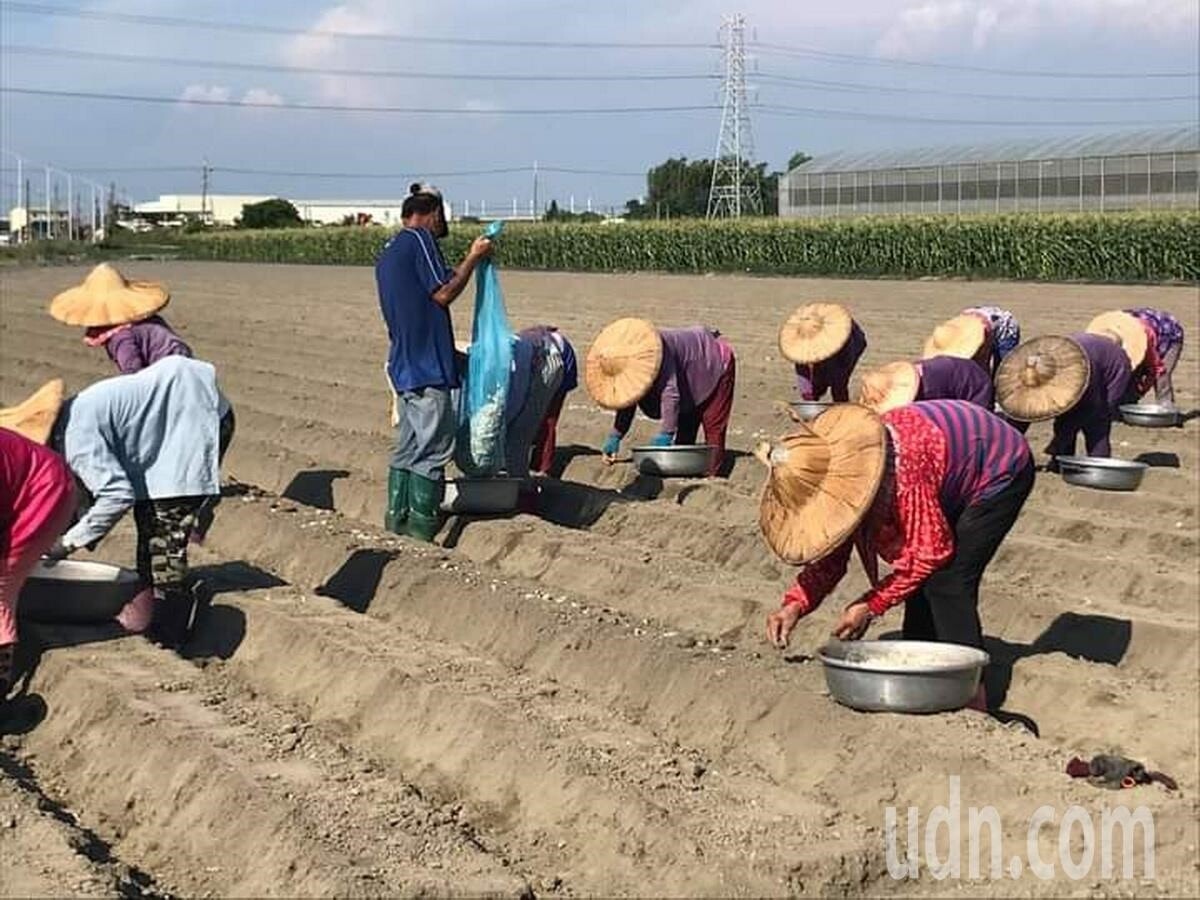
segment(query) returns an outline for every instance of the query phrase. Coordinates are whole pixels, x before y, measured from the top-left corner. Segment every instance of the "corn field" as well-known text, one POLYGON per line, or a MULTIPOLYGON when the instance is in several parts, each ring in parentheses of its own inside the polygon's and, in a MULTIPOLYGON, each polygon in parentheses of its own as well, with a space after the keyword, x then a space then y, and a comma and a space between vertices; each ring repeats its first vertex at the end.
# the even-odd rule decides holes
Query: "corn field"
MULTIPOLYGON (((499 264, 515 268, 587 271, 733 272, 769 275, 808 275, 862 277, 917 277, 928 276, 1060 281, 1148 282, 1200 280, 1200 213, 1166 214, 893 218, 810 221, 769 219, 716 222, 697 221, 508 225, 496 251, 499 264)), ((389 235, 383 228, 350 227, 271 231, 232 231, 180 236, 183 252, 191 258, 259 262, 371 265, 389 235)), ((481 227, 457 224, 442 245, 449 264, 457 262, 481 227)))

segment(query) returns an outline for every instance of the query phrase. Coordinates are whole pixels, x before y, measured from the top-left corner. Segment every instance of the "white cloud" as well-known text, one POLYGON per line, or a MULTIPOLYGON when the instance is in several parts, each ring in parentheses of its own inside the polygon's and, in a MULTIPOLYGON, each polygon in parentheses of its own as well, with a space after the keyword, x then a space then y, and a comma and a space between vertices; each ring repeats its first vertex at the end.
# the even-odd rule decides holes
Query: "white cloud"
POLYGON ((213 102, 224 102, 230 100, 231 92, 228 87, 218 85, 190 84, 183 90, 180 99, 186 101, 192 101, 197 100, 213 102))
POLYGON ((1193 0, 923 0, 906 4, 884 29, 875 46, 877 53, 887 56, 919 57, 966 48, 978 50, 993 46, 1022 44, 1049 37, 1070 40, 1071 36, 1100 33, 1138 35, 1159 39, 1195 35, 1200 23, 1200 5, 1193 0))
POLYGON ((282 96, 265 88, 258 87, 254 87, 245 92, 242 98, 243 103, 259 105, 280 105, 284 102, 282 96))

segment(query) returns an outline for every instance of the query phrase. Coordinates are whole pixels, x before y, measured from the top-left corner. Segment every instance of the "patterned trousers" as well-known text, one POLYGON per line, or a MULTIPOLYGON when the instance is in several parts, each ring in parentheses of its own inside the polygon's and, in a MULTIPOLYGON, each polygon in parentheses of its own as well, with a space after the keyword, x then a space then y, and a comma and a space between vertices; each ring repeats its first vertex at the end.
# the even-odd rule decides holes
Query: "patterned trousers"
POLYGON ((189 576, 188 557, 189 537, 208 498, 201 496, 183 497, 141 501, 135 504, 134 515, 137 531, 137 569, 143 581, 152 586, 156 596, 155 611, 150 634, 167 646, 178 646, 185 641, 192 623, 194 602, 189 576))

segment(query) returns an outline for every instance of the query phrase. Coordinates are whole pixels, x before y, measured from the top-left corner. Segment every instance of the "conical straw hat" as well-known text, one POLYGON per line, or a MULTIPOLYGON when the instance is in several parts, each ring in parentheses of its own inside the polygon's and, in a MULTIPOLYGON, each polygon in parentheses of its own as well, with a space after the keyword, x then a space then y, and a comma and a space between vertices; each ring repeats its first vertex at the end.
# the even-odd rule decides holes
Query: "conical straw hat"
POLYGON ((64 382, 60 379, 55 379, 46 383, 27 399, 16 406, 0 409, 0 426, 16 432, 30 440, 40 444, 46 443, 52 430, 63 402, 64 392, 64 382))
POLYGON ((1087 332, 1116 340, 1129 357, 1132 368, 1136 369, 1145 359, 1148 349, 1149 340, 1144 326, 1139 318, 1120 310, 1103 313, 1095 317, 1086 328, 1087 332))
POLYGON ((987 325, 981 316, 967 313, 958 315, 938 325, 924 346, 923 357, 927 359, 938 356, 951 356, 966 359, 973 359, 987 341, 987 325))
POLYGON ((61 293, 54 298, 50 306, 50 314, 59 321, 69 325, 92 327, 109 325, 113 326, 140 321, 153 315, 168 304, 169 294, 163 285, 157 283, 128 281, 116 268, 107 263, 101 263, 92 270, 82 284, 61 293))
POLYGON ((767 544, 781 559, 792 564, 812 563, 831 553, 854 531, 872 504, 884 474, 886 458, 885 430, 879 416, 864 407, 852 404, 834 405, 807 424, 796 423, 796 430, 773 445, 762 441, 755 453, 770 469, 760 502, 760 527, 767 544))
POLYGON ((781 328, 778 341, 781 354, 791 362, 801 364, 814 364, 830 358, 840 351, 851 335, 853 321, 849 312, 839 304, 819 302, 802 306, 795 310, 781 328))
POLYGON ((1069 338, 1058 336, 1044 336, 1029 341, 1019 346, 1000 363, 995 377, 996 397, 1005 413, 1014 420, 1031 422, 1055 417, 1072 409, 1079 401, 1087 387, 1090 377, 1090 361, 1081 346, 1069 338))
POLYGON ((601 407, 612 410, 624 409, 634 405, 645 396, 652 386, 662 364, 663 346, 657 330, 651 322, 636 318, 623 318, 613 322, 604 328, 589 350, 585 364, 585 384, 591 396, 601 407))
POLYGON ((860 388, 860 403, 879 414, 913 403, 918 396, 920 384, 920 374, 915 363, 904 361, 897 361, 872 370, 864 375, 860 388))

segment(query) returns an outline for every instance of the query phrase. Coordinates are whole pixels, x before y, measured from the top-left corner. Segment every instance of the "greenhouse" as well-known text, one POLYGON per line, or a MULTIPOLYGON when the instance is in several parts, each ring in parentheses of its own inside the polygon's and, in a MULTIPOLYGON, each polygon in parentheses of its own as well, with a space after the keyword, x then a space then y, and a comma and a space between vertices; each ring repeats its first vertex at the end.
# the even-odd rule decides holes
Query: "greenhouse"
POLYGON ((791 171, 780 181, 779 216, 802 218, 863 215, 968 214, 1087 211, 1091 213, 1200 207, 1200 127, 1180 127, 1107 135, 952 146, 924 149, 819 155, 791 171))

